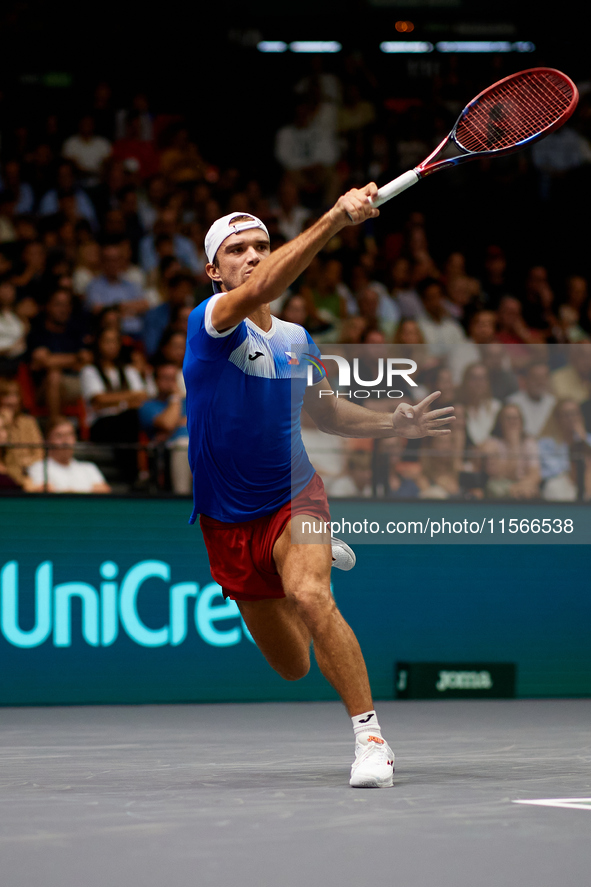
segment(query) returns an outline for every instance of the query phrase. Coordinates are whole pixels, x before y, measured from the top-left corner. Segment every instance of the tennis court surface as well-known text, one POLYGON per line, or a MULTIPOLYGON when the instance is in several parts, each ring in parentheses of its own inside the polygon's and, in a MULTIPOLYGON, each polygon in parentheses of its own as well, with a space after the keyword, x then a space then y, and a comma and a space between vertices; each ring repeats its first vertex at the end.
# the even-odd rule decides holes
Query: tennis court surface
POLYGON ((24 708, 0 709, 1 799, 0 853, 3 887, 117 887, 125 885, 180 887, 213 884, 223 887, 282 887, 381 884, 405 887, 568 887, 589 884, 591 855, 591 700, 376 703, 382 730, 396 751, 395 787, 382 790, 352 790, 347 784, 354 743, 349 719, 340 703, 289 703, 119 707, 24 708), (517 804, 514 800, 589 799, 575 808, 517 804))

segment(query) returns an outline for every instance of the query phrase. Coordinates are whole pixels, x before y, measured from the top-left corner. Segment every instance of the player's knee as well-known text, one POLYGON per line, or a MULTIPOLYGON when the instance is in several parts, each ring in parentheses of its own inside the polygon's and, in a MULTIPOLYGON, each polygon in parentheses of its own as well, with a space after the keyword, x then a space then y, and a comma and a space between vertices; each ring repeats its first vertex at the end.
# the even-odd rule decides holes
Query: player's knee
POLYGON ((296 681, 302 679, 309 673, 310 667, 310 660, 306 661, 302 661, 298 663, 292 663, 287 667, 282 667, 281 669, 277 669, 279 674, 284 680, 291 681, 296 681))
POLYGON ((328 617, 336 608, 334 600, 330 591, 330 587, 324 583, 309 583, 292 590, 292 596, 296 604, 298 610, 302 618, 306 624, 315 623, 328 617))

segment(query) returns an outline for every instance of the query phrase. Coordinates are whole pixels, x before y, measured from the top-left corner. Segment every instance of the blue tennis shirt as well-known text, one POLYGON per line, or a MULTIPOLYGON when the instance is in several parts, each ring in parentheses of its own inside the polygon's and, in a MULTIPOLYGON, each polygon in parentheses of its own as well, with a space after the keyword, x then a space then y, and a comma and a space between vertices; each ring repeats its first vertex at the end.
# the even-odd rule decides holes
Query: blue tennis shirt
MULTIPOLYGON (((189 462, 193 475, 194 507, 190 523, 200 514, 230 523, 251 520, 273 512, 288 502, 308 484, 315 473, 301 440, 300 417, 307 380, 307 362, 294 360, 294 346, 314 357, 320 357, 320 352, 309 335, 301 326, 272 318, 271 330, 265 332, 248 319, 221 334, 215 330, 211 321, 213 306, 225 294, 216 294, 197 306, 189 317, 186 352, 183 369, 187 392, 186 402, 189 439, 189 462)), ((320 381, 322 374, 314 368, 313 383, 320 381)))

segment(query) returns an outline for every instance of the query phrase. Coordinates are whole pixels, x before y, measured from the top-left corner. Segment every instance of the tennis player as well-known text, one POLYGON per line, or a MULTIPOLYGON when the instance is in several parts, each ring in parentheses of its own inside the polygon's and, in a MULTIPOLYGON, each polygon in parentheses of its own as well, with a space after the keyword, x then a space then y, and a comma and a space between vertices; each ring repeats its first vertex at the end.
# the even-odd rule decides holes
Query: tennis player
POLYGON ((225 597, 235 600, 254 640, 271 666, 286 680, 300 680, 309 670, 311 642, 321 671, 341 697, 352 720, 356 744, 350 784, 356 787, 384 787, 393 785, 394 754, 382 736, 371 695, 366 666, 356 637, 338 610, 329 588, 332 559, 346 569, 354 565, 354 554, 341 540, 332 540, 327 528, 310 543, 304 522, 331 524, 324 486, 308 459, 300 436, 300 412, 303 405, 322 430, 346 437, 418 437, 446 434, 452 408, 429 411, 437 391, 417 405, 399 404, 393 414, 377 413, 331 395, 319 397, 319 390, 330 390, 329 382, 318 373, 313 386, 307 387, 305 373, 294 373, 293 347, 300 345, 312 356, 321 354, 304 328, 272 317, 269 306, 306 268, 312 259, 340 229, 380 215, 369 200, 378 192, 375 184, 346 192, 320 221, 271 254, 267 228, 257 217, 236 212, 215 221, 205 237, 206 271, 213 282, 214 294, 190 314, 184 370, 187 392, 187 424, 190 438, 189 459, 194 479, 194 506, 191 523, 199 513, 213 578, 221 585, 225 597))

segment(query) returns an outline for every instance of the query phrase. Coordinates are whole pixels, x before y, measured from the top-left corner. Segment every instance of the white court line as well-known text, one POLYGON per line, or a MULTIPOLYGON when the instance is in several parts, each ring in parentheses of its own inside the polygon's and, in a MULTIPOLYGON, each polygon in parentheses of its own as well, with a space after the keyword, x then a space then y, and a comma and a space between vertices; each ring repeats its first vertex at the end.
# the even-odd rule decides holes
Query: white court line
POLYGON ((591 810, 591 798, 557 798, 553 799, 519 800, 512 801, 512 803, 529 805, 533 805, 555 807, 568 809, 591 810))

